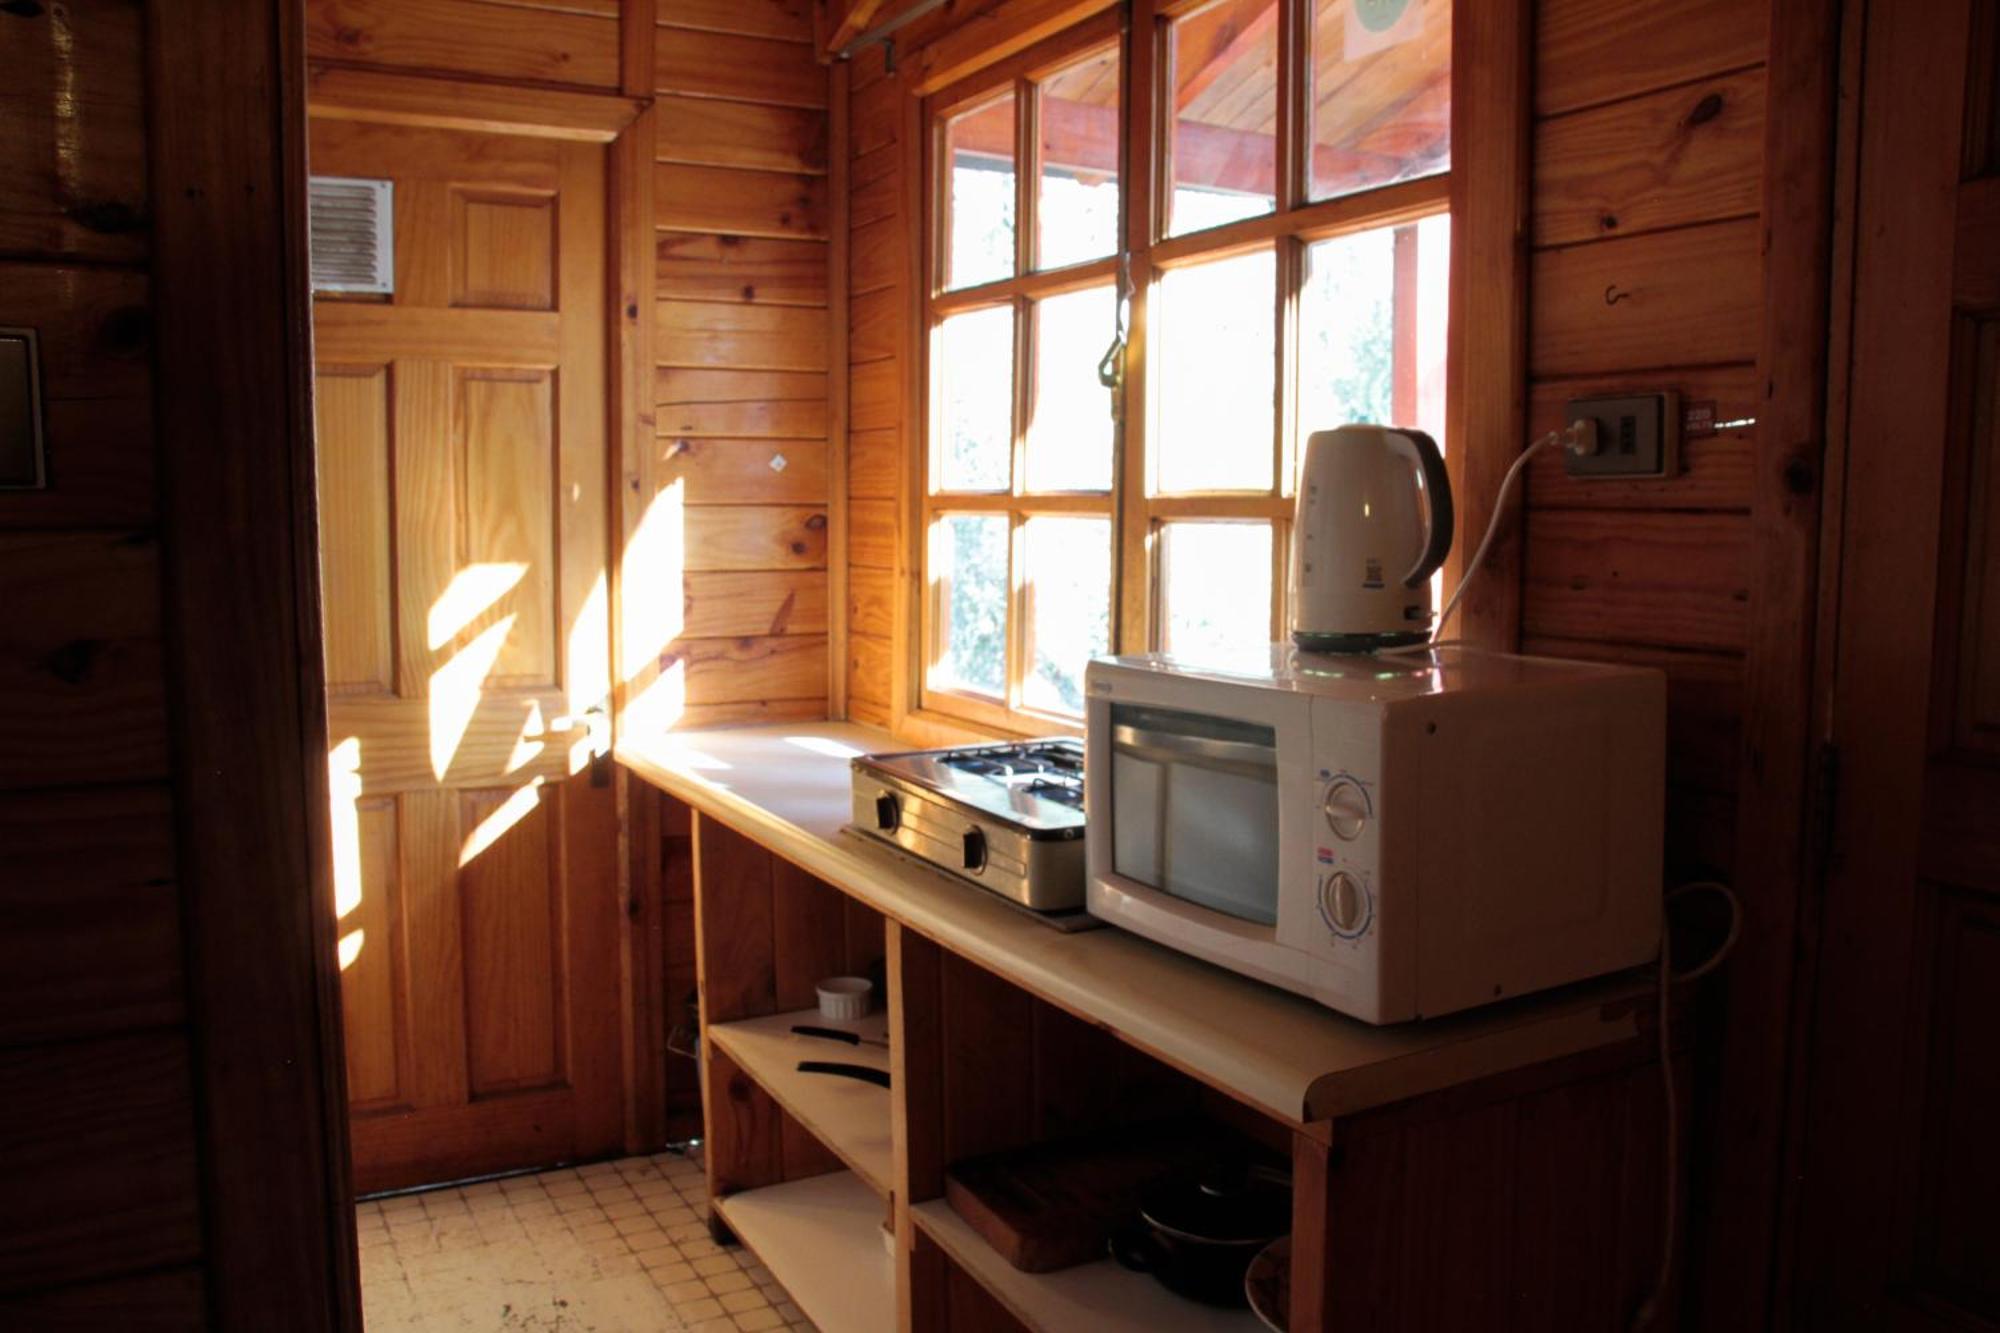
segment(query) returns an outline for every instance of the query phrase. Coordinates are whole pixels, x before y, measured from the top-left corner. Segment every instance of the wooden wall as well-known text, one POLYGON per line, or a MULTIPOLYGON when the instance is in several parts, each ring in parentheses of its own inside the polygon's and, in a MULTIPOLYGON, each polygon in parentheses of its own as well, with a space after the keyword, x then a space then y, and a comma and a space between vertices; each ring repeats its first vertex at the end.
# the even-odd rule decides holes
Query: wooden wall
POLYGON ((828 705, 829 245, 827 70, 814 56, 810 0, 658 0, 655 65, 657 302, 655 327, 657 456, 650 462, 657 503, 682 514, 685 594, 677 635, 662 647, 660 663, 683 725, 825 717, 828 705))
POLYGON ((912 325, 914 268, 910 255, 920 233, 911 218, 917 195, 910 180, 918 162, 909 139, 911 119, 902 82, 887 75, 880 47, 857 56, 850 84, 849 313, 849 423, 846 477, 849 524, 846 660, 849 717, 877 725, 890 726, 897 673, 893 668, 908 628, 900 604, 909 563, 899 521, 909 481, 905 439, 912 433, 905 408, 915 339, 912 325))
POLYGON ((0 45, 9 74, 0 87, 0 325, 40 329, 51 488, 0 494, 0 844, 0 1208, 0 1326, 35 1326, 94 1310, 123 1312, 120 1322, 194 1326, 203 1312, 196 1113, 174 843, 154 436, 144 14, 135 0, 83 0, 67 6, 13 6, 0 13, 0 45))

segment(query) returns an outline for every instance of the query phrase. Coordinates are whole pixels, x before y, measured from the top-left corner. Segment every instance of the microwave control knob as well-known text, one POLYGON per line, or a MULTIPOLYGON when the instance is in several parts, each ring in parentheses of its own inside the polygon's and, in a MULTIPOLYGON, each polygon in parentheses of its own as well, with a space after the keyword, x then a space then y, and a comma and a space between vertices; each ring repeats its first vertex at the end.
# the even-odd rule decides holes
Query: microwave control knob
POLYGON ((1367 902, 1365 892, 1359 883, 1345 872, 1337 871, 1325 877, 1320 887, 1320 912, 1327 925, 1336 934, 1347 938, 1358 934, 1367 921, 1367 902))
POLYGON ((900 804, 895 795, 885 792, 876 796, 875 807, 877 829, 884 831, 894 831, 901 825, 900 804))
POLYGON ((987 843, 986 836, 982 830, 976 827, 971 827, 964 832, 962 840, 963 868, 974 873, 982 872, 987 865, 987 843))
POLYGON ((1360 836, 1372 811, 1366 791, 1358 782, 1345 776, 1334 779, 1329 785, 1323 803, 1323 812, 1330 830, 1342 841, 1352 841, 1360 836))

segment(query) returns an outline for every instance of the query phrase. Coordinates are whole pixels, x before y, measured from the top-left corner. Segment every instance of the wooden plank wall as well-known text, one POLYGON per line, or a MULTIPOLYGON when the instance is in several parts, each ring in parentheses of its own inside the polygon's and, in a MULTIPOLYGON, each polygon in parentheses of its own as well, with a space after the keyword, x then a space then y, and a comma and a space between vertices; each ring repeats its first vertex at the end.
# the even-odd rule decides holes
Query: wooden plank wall
POLYGON ((50 489, 0 494, 0 861, 0 1260, 0 1326, 84 1326, 103 1318, 123 1326, 196 1327, 204 1321, 196 1118, 173 835, 152 403, 144 21, 139 4, 90 0, 66 6, 9 6, 0 16, 8 76, 0 90, 0 324, 40 330, 50 489))
POLYGON ((828 70, 815 59, 810 0, 659 0, 656 50, 657 454, 651 461, 652 485, 681 522, 685 596, 677 636, 660 650, 661 672, 679 674, 680 726, 825 717, 828 702, 829 334, 828 70))
POLYGON ((846 661, 849 717, 886 728, 893 722, 897 654, 907 647, 897 636, 906 632, 898 607, 906 558, 900 518, 910 456, 905 449, 910 361, 915 344, 912 248, 918 235, 911 216, 916 196, 910 179, 917 161, 914 146, 906 143, 910 123, 903 84, 885 71, 882 49, 876 46, 855 57, 850 83, 849 408, 847 491, 849 521, 846 661))
MULTIPOLYGON (((1557 427, 1568 398, 1605 389, 1669 389, 1713 408, 1717 422, 1753 419, 1759 403, 1755 367, 1761 329, 1761 200, 1766 7, 1729 0, 1677 0, 1644 6, 1619 0, 1541 0, 1536 31, 1530 358, 1531 432, 1557 427)), ((1667 483, 1570 482, 1552 453, 1537 459, 1529 474, 1521 633, 1528 651, 1657 665, 1670 675, 1669 859, 1676 874, 1729 869, 1751 595, 1752 425, 1686 441, 1683 475, 1667 483)))

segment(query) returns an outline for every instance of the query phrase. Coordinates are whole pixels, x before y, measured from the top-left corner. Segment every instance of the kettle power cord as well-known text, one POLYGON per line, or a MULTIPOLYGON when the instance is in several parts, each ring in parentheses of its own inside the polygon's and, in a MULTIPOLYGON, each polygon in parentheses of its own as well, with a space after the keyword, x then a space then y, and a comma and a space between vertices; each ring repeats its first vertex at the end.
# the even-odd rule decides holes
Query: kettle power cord
POLYGON ((1740 901, 1726 884, 1711 880, 1688 882, 1667 892, 1662 901, 1662 927, 1658 967, 1657 1022, 1658 1055, 1663 1101, 1665 1178, 1663 1184, 1663 1220, 1660 1257, 1653 1287, 1634 1312, 1629 1326, 1633 1333, 1649 1328, 1657 1321, 1672 1277, 1679 1209, 1679 1107, 1672 1067, 1670 1024, 1672 987, 1694 982, 1714 971, 1733 951, 1741 932, 1742 913, 1740 901), (1677 900, 1703 891, 1721 896, 1729 909, 1728 927, 1720 944, 1701 962, 1681 973, 1673 970, 1671 925, 1666 910, 1677 900))
POLYGON ((1543 449, 1560 443, 1571 454, 1590 456, 1598 451, 1597 424, 1593 418, 1583 418, 1562 429, 1550 432, 1531 443, 1517 458, 1504 476, 1485 533, 1438 618, 1429 640, 1409 651, 1418 651, 1441 646, 1444 629, 1487 556, 1500 528, 1500 523, 1520 477, 1531 458, 1543 449))

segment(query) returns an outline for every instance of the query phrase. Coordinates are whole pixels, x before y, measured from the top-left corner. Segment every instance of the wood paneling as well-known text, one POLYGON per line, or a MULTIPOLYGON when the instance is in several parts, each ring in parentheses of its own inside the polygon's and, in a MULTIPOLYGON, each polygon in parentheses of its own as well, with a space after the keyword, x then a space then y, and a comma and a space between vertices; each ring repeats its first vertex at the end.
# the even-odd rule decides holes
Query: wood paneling
POLYGON ((659 363, 692 368, 725 368, 824 372, 827 363, 829 331, 825 312, 807 307, 768 306, 719 302, 658 301, 656 334, 659 363))
POLYGON ((799 42, 810 41, 812 26, 812 7, 808 0, 658 0, 658 20, 678 27, 775 38, 799 42))
POLYGON ((1768 7, 1736 0, 1663 0, 1637 7, 1622 0, 1540 0, 1536 18, 1535 110, 1540 116, 1605 103, 1764 61, 1768 7))
POLYGON ((661 26, 656 39, 656 91, 821 110, 826 106, 827 76, 809 46, 797 43, 661 26))
POLYGON ((827 630, 826 579, 816 571, 740 571, 690 572, 685 578, 685 621, 682 632, 687 638, 742 637, 823 634, 827 630))
POLYGON ((662 163, 655 173, 656 215, 660 227, 686 231, 783 239, 824 239, 827 233, 824 178, 817 175, 746 170, 662 163))
POLYGON ((1760 327, 1761 257, 1758 223, 1752 218, 1539 252, 1532 263, 1531 368, 1539 376, 1578 375, 1622 369, 1723 364, 1755 360, 1760 327))
POLYGON ((1545 511, 1530 515, 1523 592, 1522 630, 1530 635, 1741 652, 1747 636, 1749 524, 1737 516, 1545 511))
POLYGON ((193 1265, 146 1274, 55 1288, 14 1296, 0 1296, 0 1325, 49 1333, 93 1333, 113 1327, 124 1333, 192 1333, 209 1327, 202 1270, 193 1265))
POLYGON ((824 636, 809 636, 677 641, 663 658, 663 670, 680 669, 687 702, 694 705, 735 703, 746 699, 767 700, 796 699, 817 700, 823 708, 826 686, 827 642, 824 636))
POLYGON ((171 793, 163 785, 60 792, 33 792, 0 797, 0 846, 6 847, 7 873, 0 877, 0 1046, 170 1025, 183 1017, 182 965, 173 853, 171 793))
POLYGON ((1533 238, 1541 246, 1640 233, 1695 222, 1757 213, 1761 194, 1764 76, 1760 67, 1542 122, 1536 131, 1534 157, 1533 238))
POLYGON ((191 1261, 200 1254, 199 1201, 194 1151, 194 1102, 186 1044, 180 1033, 170 1031, 0 1051, 0 1169, 9 1187, 0 1193, 0 1292, 53 1285, 191 1261))
POLYGON ((141 7, 121 0, 84 0, 65 5, 16 6, 7 23, 8 76, 0 91, 0 253, 126 262, 142 261, 147 251, 147 168, 144 131, 143 23, 141 7))
POLYGON ((827 409, 824 374, 780 372, 662 368, 656 381, 658 424, 662 435, 725 436, 772 438, 824 438, 826 430, 827 409))
POLYGON ((545 10, 529 14, 516 7, 473 0, 313 0, 307 7, 307 53, 311 60, 470 75, 515 82, 566 84, 609 89, 618 87, 618 31, 616 18, 545 10))
POLYGON ((827 167, 826 116, 818 110, 719 100, 712 98, 664 95, 655 100, 658 123, 656 158, 661 161, 794 172, 824 173, 827 167))
POLYGON ((740 440, 678 437, 661 441, 658 475, 663 485, 680 484, 687 504, 722 504, 821 503, 827 495, 825 444, 811 440, 740 440))
POLYGON ((667 299, 824 307, 827 301, 826 249, 822 244, 742 236, 661 232, 657 240, 659 297, 667 299))
POLYGON ((893 619, 890 613, 893 602, 894 577, 890 570, 856 566, 849 573, 849 630, 853 635, 888 641, 893 632, 893 619))
POLYGON ((896 429, 852 430, 849 439, 848 481, 850 497, 893 499, 897 492, 901 467, 901 449, 900 434, 896 429))
POLYGON ((151 326, 147 278, 139 272, 0 261, 0 321, 39 328, 44 395, 53 402, 77 400, 142 399, 151 391, 148 372, 151 326))
POLYGON ((776 506, 700 506, 687 510, 685 568, 690 571, 758 570, 823 568, 825 560, 825 512, 819 508, 776 506))
POLYGON ((9 629, 0 647, 0 763, 0 789, 159 779, 168 772, 167 729, 161 664, 158 548, 153 538, 118 533, 0 534, 0 606, 6 606, 9 629))
POLYGON ((890 707, 892 688, 892 642, 888 638, 851 634, 848 645, 848 661, 850 693, 857 700, 873 704, 884 710, 890 707))

